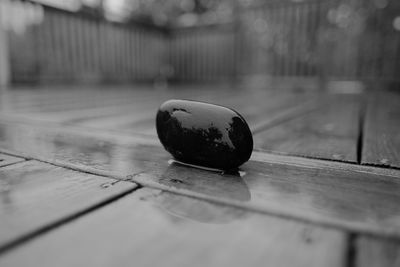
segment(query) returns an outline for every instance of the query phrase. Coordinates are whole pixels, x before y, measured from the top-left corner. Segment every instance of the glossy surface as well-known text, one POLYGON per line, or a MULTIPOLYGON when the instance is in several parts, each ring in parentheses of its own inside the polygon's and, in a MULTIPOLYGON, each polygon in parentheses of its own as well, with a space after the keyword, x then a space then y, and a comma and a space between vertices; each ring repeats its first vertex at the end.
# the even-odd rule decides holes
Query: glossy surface
POLYGON ((236 174, 222 174, 167 163, 172 157, 159 145, 157 140, 139 138, 132 135, 116 137, 99 135, 97 132, 84 134, 75 132, 64 128, 62 133, 57 129, 0 123, 0 132, 4 133, 0 138, 0 147, 23 151, 29 154, 59 161, 86 171, 106 171, 119 177, 125 178, 150 186, 203 198, 215 200, 286 217, 295 218, 347 229, 394 235, 400 236, 400 171, 396 170, 378 171, 374 174, 374 168, 331 162, 281 156, 254 152, 251 160, 240 167, 246 174, 242 177, 236 174))
POLYGON ((132 183, 122 182, 107 178, 78 172, 31 160, 29 161, 0 168, 0 251, 5 246, 10 243, 30 235, 53 224, 58 223, 68 218, 83 212, 97 205, 134 189, 136 185, 132 183))
POLYGON ((248 126, 243 117, 236 112, 228 108, 211 104, 194 101, 182 100, 169 100, 161 105, 156 118, 156 124, 158 136, 165 149, 173 155, 176 159, 187 163, 219 169, 234 169, 241 165, 249 159, 251 155, 253 147, 253 142, 252 135, 248 126))
POLYGON ((85 216, 16 249, 0 258, 0 266, 16 266, 133 266, 150 267, 154 266, 177 267, 193 266, 198 267, 282 266, 303 267, 342 267, 345 255, 346 234, 337 230, 327 229, 252 213, 244 210, 222 205, 217 205, 206 201, 149 189, 140 189, 132 194, 93 212, 90 216, 85 216))
POLYGON ((398 165, 397 136, 398 98, 391 94, 374 103, 366 102, 367 115, 362 128, 364 107, 357 108, 357 96, 291 92, 284 90, 265 90, 265 84, 262 90, 203 87, 170 88, 163 90, 140 89, 120 91, 113 86, 103 91, 79 87, 79 90, 42 89, 12 90, 0 95, 0 150, 20 151, 25 155, 77 170, 58 175, 50 169, 45 168, 43 173, 29 170, 34 169, 22 161, 5 168, 14 168, 25 175, 8 174, 1 184, 0 196, 3 201, 0 212, 7 212, 8 224, 0 229, 18 238, 38 232, 36 238, 0 255, 1 266, 46 265, 112 265, 129 265, 162 260, 163 264, 177 266, 195 262, 202 266, 205 258, 219 267, 225 263, 229 265, 314 266, 327 266, 327 258, 335 266, 359 265, 372 266, 398 265, 398 247, 389 243, 400 238, 400 170, 390 168, 398 165), (251 159, 240 167, 240 173, 233 172, 222 174, 169 163, 171 156, 160 144, 155 135, 154 112, 166 98, 188 98, 209 102, 215 101, 240 111, 249 123, 257 141, 257 135, 276 152, 311 157, 321 157, 343 162, 324 161, 253 151, 251 159), (165 192, 143 194, 141 189, 125 196, 127 200, 113 198, 126 194, 124 190, 107 195, 108 190, 121 186, 123 182, 97 184, 95 175, 82 179, 82 172, 128 180, 123 183, 161 189, 165 192), (380 168, 342 163, 356 160, 355 154, 358 162, 372 164, 379 162, 388 168, 380 168), (65 224, 45 233, 37 231, 61 221, 65 224), (353 246, 353 236, 357 240, 365 235, 371 238, 353 246), (91 204, 94 198, 95 207, 106 199, 104 206, 95 210, 91 204), (342 233, 355 233, 346 239, 342 233), (82 209, 85 214, 76 218, 82 209), (147 132, 148 136, 134 134, 147 132), (13 190, 11 203, 9 189, 13 190), (272 215, 271 221, 265 214, 272 215))
POLYGON ((365 127, 365 133, 363 141, 362 163, 381 166, 400 168, 400 94, 389 93, 385 95, 379 94, 371 96, 369 100, 364 127, 365 127))
POLYGON ((293 93, 289 91, 283 91, 265 90, 264 86, 261 90, 236 90, 232 88, 201 86, 184 86, 184 90, 174 90, 176 87, 163 91, 144 86, 143 88, 135 86, 135 90, 115 85, 111 88, 94 88, 86 87, 72 88, 68 86, 65 90, 61 88, 43 88, 11 90, 0 94, 0 116, 16 121, 43 123, 54 123, 64 125, 73 125, 93 128, 104 131, 114 131, 130 133, 140 133, 153 136, 157 135, 154 119, 155 112, 163 101, 172 98, 192 99, 197 101, 212 102, 217 99, 220 104, 240 111, 248 123, 252 131, 264 130, 285 120, 304 114, 305 110, 312 108, 315 103, 319 103, 320 96, 311 93, 307 91, 293 93))

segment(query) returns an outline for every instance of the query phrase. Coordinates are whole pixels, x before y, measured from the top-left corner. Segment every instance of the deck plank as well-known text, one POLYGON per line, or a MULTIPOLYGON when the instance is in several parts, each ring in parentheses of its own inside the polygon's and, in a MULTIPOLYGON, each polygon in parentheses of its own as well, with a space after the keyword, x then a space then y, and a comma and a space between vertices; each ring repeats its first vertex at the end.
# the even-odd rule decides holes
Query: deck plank
MULTIPOLYGON (((212 102, 232 108, 241 114, 245 119, 253 132, 270 127, 279 121, 298 116, 315 106, 315 99, 305 94, 285 94, 273 95, 265 93, 260 93, 248 96, 245 98, 242 96, 232 97, 228 99, 220 99, 212 101, 212 102)), ((120 123, 116 126, 122 130, 137 133, 141 133, 151 135, 156 135, 155 120, 155 113, 150 110, 142 117, 132 118, 132 116, 124 121, 117 119, 115 123, 120 123)), ((153 110, 157 110, 156 106, 153 110)), ((122 119, 126 116, 122 116, 122 119)))
POLYGON ((255 147, 270 152, 280 153, 292 155, 352 162, 357 162, 357 143, 359 132, 360 105, 358 97, 350 96, 332 96, 322 107, 296 119, 291 120, 259 133, 255 135, 255 147))
POLYGON ((110 129, 156 136, 154 121, 157 110, 162 102, 172 98, 178 98, 202 101, 223 105, 234 109, 244 116, 253 130, 265 129, 276 123, 291 117, 300 115, 303 111, 301 107, 311 108, 309 102, 315 98, 310 93, 304 92, 257 90, 237 90, 230 88, 221 88, 217 90, 202 87, 198 88, 189 87, 184 90, 169 90, 155 91, 150 88, 147 92, 142 90, 134 91, 117 91, 113 94, 106 91, 72 91, 69 95, 62 91, 57 92, 47 91, 47 95, 42 92, 30 97, 26 96, 20 108, 18 99, 9 101, 15 106, 6 110, 2 117, 14 120, 19 120, 57 123, 61 124, 76 125, 101 129, 110 129))
POLYGON ((369 99, 366 118, 365 120, 364 135, 362 158, 362 163, 365 164, 380 165, 400 168, 400 94, 393 94, 387 93, 383 94, 374 95, 369 99))
POLYGON ((22 163, 0 168, 1 195, 0 212, 0 250, 11 243, 30 235, 53 224, 61 221, 67 218, 81 213, 90 208, 134 189, 136 185, 132 183, 121 182, 111 179, 78 172, 35 161, 27 161, 22 163))
POLYGON ((399 240, 378 239, 371 237, 362 236, 357 239, 356 244, 356 252, 355 267, 396 267, 400 266, 400 244, 399 240))
MULTIPOLYGON (((251 160, 240 168, 244 176, 213 173, 206 171, 190 168, 177 164, 167 165, 161 160, 154 162, 145 159, 144 147, 141 147, 141 156, 140 173, 131 177, 134 182, 187 195, 206 198, 225 203, 288 218, 294 218, 306 221, 353 231, 365 232, 388 236, 400 236, 400 209, 398 203, 400 203, 400 172, 382 173, 370 171, 369 169, 358 169, 351 166, 344 167, 342 163, 334 164, 320 164, 316 162, 303 162, 299 159, 291 161, 274 159, 275 155, 271 155, 267 158, 252 156, 251 160)), ((150 153, 154 156, 154 148, 150 153)))
POLYGON ((23 158, 10 156, 5 154, 1 154, 0 152, 0 167, 2 167, 17 163, 25 161, 25 159, 23 158))
POLYGON ((345 229, 387 235, 400 236, 400 207, 400 171, 326 161, 254 152, 250 161, 240 168, 245 174, 242 178, 236 174, 227 175, 185 167, 167 162, 172 158, 162 147, 156 139, 143 138, 134 135, 112 136, 71 131, 66 128, 50 128, 27 125, 0 123, 0 129, 7 133, 0 141, 0 148, 23 152, 50 162, 93 173, 109 175, 115 178, 134 181, 143 185, 220 202, 262 212, 345 229))
POLYGON ((57 230, 46 234, 14 250, 0 258, 1 266, 124 266, 251 266, 277 266, 310 267, 315 266, 338 267, 344 266, 346 251, 346 235, 342 232, 250 213, 240 209, 214 204, 200 200, 151 189, 140 189, 135 192, 57 230))

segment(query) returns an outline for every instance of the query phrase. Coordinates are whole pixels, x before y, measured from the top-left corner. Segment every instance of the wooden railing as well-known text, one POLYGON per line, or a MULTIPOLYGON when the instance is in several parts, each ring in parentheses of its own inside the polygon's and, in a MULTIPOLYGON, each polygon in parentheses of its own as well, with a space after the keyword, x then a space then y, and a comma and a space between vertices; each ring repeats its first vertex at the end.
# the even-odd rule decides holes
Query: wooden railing
POLYGON ((169 63, 175 72, 173 78, 177 81, 190 81, 199 82, 231 80, 235 75, 235 61, 236 57, 235 44, 235 40, 236 36, 233 24, 223 24, 225 25, 193 27, 173 30, 171 35, 170 42, 169 63))
MULTIPOLYGON (((160 70, 165 63, 166 43, 166 31, 160 28, 133 23, 131 24, 113 23, 92 15, 69 12, 46 6, 39 6, 42 10, 42 17, 39 23, 28 25, 22 33, 10 33, 10 51, 12 82, 54 82, 94 81, 98 82, 117 81, 149 81, 160 75, 160 70)), ((19 8, 32 9, 32 3, 20 2, 19 8)))
POLYGON ((368 20, 364 20, 365 31, 356 32, 351 28, 339 27, 332 22, 332 15, 343 7, 343 1, 339 0, 280 1, 270 0, 258 6, 238 7, 236 19, 230 23, 220 25, 167 29, 135 23, 126 24, 109 22, 95 15, 62 11, 51 7, 35 5, 26 1, 12 3, 19 3, 20 8, 35 8, 41 10, 41 20, 27 26, 23 33, 16 33, 10 30, 9 40, 12 81, 16 82, 125 81, 151 81, 160 78, 174 81, 199 82, 222 80, 231 80, 242 76, 255 75, 295 77, 315 77, 319 79, 364 80, 399 80, 400 58, 400 33, 384 25, 382 10, 377 10, 369 14, 368 20))
POLYGON ((318 55, 318 34, 323 24, 322 18, 326 8, 326 1, 304 2, 271 1, 261 6, 251 7, 241 10, 241 24, 240 38, 243 42, 240 56, 239 56, 241 64, 240 69, 242 74, 248 75, 255 74, 262 74, 274 76, 314 76, 318 75, 319 68, 318 55))
POLYGON ((205 78, 204 71, 213 72, 218 78, 229 73, 236 77, 256 75, 287 77, 314 77, 325 80, 333 79, 346 80, 389 81, 400 81, 400 32, 395 30, 392 26, 393 17, 387 16, 382 9, 368 9, 364 6, 365 2, 360 1, 361 5, 352 9, 343 0, 333 0, 283 1, 269 0, 260 5, 240 8, 236 14, 240 14, 230 27, 222 26, 192 28, 185 30, 179 30, 180 34, 175 35, 173 42, 177 42, 181 45, 174 50, 173 61, 178 77, 184 80, 201 80, 205 78), (335 22, 334 15, 343 20, 335 22), (356 11, 364 10, 361 17, 356 11), (363 15, 366 9, 368 13, 363 15), (218 40, 213 42, 214 38, 218 40))

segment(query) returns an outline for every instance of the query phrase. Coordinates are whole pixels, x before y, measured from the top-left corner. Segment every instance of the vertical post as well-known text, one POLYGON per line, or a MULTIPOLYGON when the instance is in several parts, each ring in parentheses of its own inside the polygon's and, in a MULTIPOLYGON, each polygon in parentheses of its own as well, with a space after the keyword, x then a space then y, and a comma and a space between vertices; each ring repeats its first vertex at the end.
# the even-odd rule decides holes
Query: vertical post
POLYGON ((243 37, 241 23, 242 23, 241 18, 241 8, 240 4, 238 0, 234 0, 233 3, 233 39, 233 62, 232 79, 233 85, 237 85, 241 75, 241 68, 243 63, 242 48, 243 50, 242 44, 244 36, 243 37))
POLYGON ((7 8, 6 4, 8 4, 7 1, 3 1, 5 2, 0 3, 0 91, 8 85, 10 81, 10 65, 9 54, 8 37, 6 27, 6 11, 5 9, 7 8))

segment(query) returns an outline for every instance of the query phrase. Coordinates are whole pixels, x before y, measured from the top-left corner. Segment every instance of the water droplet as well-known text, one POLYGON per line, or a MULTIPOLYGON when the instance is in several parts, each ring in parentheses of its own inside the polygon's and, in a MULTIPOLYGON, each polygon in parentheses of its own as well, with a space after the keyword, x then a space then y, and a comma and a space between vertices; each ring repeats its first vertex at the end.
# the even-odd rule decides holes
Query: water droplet
POLYGON ((388 164, 389 162, 389 160, 385 158, 383 159, 382 160, 381 158, 380 163, 384 164, 388 164))
POLYGON ((334 154, 331 156, 335 159, 339 159, 338 160, 343 158, 343 156, 339 154, 334 154))
POLYGON ((100 186, 103 188, 108 188, 114 185, 120 181, 118 180, 115 181, 104 183, 100 186))
POLYGON ((239 173, 240 177, 244 177, 247 173, 244 171, 239 171, 239 173))
POLYGON ((112 184, 110 183, 105 183, 100 186, 103 188, 108 188, 112 186, 112 184))
POLYGON ((170 179, 171 182, 179 184, 183 184, 185 183, 181 180, 177 179, 170 179))
POLYGON ((301 235, 304 242, 309 244, 313 242, 312 231, 311 229, 307 228, 302 232, 302 234, 301 235))

